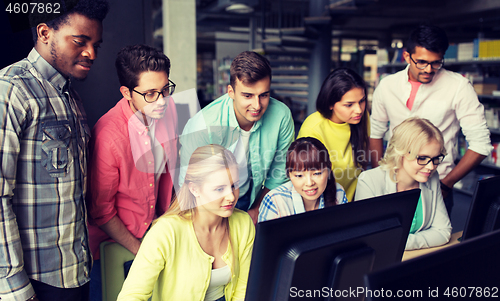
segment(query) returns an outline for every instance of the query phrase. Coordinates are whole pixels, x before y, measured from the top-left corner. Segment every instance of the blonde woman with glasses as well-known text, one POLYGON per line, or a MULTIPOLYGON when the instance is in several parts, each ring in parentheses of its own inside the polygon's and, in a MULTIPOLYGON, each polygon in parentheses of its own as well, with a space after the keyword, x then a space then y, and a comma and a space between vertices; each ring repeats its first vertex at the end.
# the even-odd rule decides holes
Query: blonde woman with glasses
POLYGON ((436 168, 443 160, 446 154, 442 132, 426 119, 416 118, 409 118, 396 127, 390 140, 385 154, 379 163, 379 167, 361 173, 359 177, 355 195, 355 201, 417 188, 421 188, 421 193, 412 224, 405 249, 409 250, 433 247, 445 244, 449 241, 451 232, 451 225, 442 197, 439 178, 436 168))
POLYGON ((251 218, 247 213, 235 208, 239 193, 238 165, 233 153, 218 145, 206 145, 196 149, 190 159, 184 183, 176 199, 168 211, 156 221, 142 243, 117 300, 147 300, 152 294, 152 300, 191 300, 218 301, 243 300, 245 295, 248 275, 255 233, 255 228, 251 218))

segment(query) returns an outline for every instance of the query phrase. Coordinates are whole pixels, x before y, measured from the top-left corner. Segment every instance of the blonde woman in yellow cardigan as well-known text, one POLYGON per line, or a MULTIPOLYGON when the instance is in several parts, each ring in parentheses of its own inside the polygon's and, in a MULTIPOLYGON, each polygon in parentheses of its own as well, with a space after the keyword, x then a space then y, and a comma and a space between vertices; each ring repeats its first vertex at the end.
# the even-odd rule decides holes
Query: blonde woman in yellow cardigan
POLYGON ((321 141, 328 149, 332 165, 332 170, 336 180, 345 190, 349 202, 353 201, 358 177, 362 170, 366 169, 368 155, 369 137, 369 116, 367 112, 367 89, 364 80, 355 72, 346 68, 340 68, 331 72, 323 83, 316 102, 317 111, 306 118, 299 131, 298 138, 305 137, 314 137, 321 141))
POLYGON ((234 208, 239 195, 238 178, 238 166, 233 154, 219 145, 208 145, 199 148, 192 154, 187 171, 185 181, 176 199, 167 213, 158 219, 145 237, 117 300, 147 300, 152 294, 152 300, 204 300, 211 301, 244 299, 255 233, 253 222, 247 213, 234 208))

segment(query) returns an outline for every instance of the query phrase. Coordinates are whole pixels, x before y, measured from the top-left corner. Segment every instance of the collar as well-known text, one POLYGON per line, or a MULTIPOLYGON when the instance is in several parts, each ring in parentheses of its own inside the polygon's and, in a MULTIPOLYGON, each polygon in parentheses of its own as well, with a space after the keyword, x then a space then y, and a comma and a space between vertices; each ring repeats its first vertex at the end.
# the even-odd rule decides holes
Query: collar
MULTIPOLYGON (((134 113, 130 107, 130 105, 127 99, 123 98, 119 102, 120 104, 123 112, 129 123, 129 129, 134 129, 140 135, 148 134, 147 133, 148 127, 146 127, 142 121, 139 119, 142 118, 142 114, 138 111, 134 113)), ((152 122, 157 122, 154 120, 152 120, 152 122)))
POLYGON ((30 52, 27 58, 28 60, 33 66, 40 74, 43 78, 50 82, 54 87, 61 92, 61 93, 70 88, 70 81, 63 76, 50 64, 39 54, 34 47, 30 52))
MULTIPOLYGON (((350 124, 346 122, 342 123, 336 123, 334 122, 330 119, 325 118, 332 127, 341 128, 350 127, 350 124)), ((324 118, 323 115, 322 117, 324 118)))
MULTIPOLYGON (((306 212, 305 209, 302 197, 295 189, 293 185, 291 185, 292 199, 295 212, 297 214, 306 212)), ((323 209, 324 207, 324 200, 323 193, 320 197, 320 201, 318 207, 318 209, 323 209)))

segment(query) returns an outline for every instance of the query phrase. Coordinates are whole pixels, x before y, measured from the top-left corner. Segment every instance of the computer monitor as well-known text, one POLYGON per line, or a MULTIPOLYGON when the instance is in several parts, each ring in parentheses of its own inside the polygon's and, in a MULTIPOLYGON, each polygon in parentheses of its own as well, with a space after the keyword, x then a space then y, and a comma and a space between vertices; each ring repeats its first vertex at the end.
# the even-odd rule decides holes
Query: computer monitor
MULTIPOLYGON (((308 300, 332 300, 349 289, 363 286, 363 277, 367 273, 401 261, 420 193, 420 189, 407 191, 326 208, 259 223, 256 227, 256 234, 245 301, 292 300, 304 298, 308 300)), ((356 298, 348 300, 362 300, 356 298)))
POLYGON ((487 233, 500 228, 500 176, 489 177, 491 178, 482 179, 477 182, 462 236, 462 241, 475 237, 481 234, 487 233))
POLYGON ((450 299, 471 300, 486 300, 500 298, 500 229, 492 232, 470 239, 466 241, 401 263, 379 271, 371 273, 365 276, 365 301, 386 300, 446 300, 450 299))

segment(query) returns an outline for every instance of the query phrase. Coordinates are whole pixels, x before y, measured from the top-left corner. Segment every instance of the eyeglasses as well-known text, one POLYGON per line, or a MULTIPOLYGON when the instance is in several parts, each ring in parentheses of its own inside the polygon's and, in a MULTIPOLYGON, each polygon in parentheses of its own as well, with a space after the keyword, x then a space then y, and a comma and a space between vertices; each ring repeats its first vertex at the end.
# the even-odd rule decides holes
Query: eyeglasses
POLYGON ((417 164, 422 165, 420 166, 425 166, 429 164, 431 162, 436 166, 443 162, 445 155, 441 154, 440 155, 435 157, 431 158, 427 156, 416 156, 417 164))
POLYGON ((410 53, 410 58, 415 64, 416 68, 421 70, 425 69, 428 65, 431 65, 431 68, 437 70, 441 69, 444 64, 444 60, 442 59, 437 61, 429 62, 428 62, 424 60, 419 60, 415 61, 411 56, 411 54, 410 53))
POLYGON ((144 93, 139 92, 134 89, 131 90, 143 96, 145 101, 149 103, 152 103, 158 100, 160 93, 164 98, 173 94, 175 90, 176 84, 169 80, 169 85, 165 87, 160 91, 152 91, 144 93))

